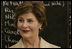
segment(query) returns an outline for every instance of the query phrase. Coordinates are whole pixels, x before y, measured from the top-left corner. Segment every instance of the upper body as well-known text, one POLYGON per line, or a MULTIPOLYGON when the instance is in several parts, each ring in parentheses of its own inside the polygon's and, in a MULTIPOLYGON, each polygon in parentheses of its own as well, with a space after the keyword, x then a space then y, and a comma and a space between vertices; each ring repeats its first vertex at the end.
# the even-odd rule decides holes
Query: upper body
POLYGON ((55 46, 46 42, 42 39, 40 39, 38 35, 40 34, 38 33, 41 33, 43 29, 47 26, 47 20, 45 14, 45 8, 44 4, 40 1, 25 1, 17 7, 15 11, 15 19, 14 24, 15 28, 19 30, 20 34, 22 37, 22 39, 15 45, 11 47, 13 47, 18 48, 16 47, 21 47, 25 48, 23 47, 28 48, 34 48, 47 47, 58 47, 56 46, 55 46), (23 46, 23 44, 24 44, 24 45, 23 46), (44 44, 44 45, 43 46, 43 44, 44 44))
MULTIPOLYGON (((40 48, 61 48, 61 47, 50 43, 46 41, 42 38, 41 37, 40 44, 40 48)), ((8 48, 25 48, 23 42, 22 43, 22 38, 21 38, 18 43, 8 48)))

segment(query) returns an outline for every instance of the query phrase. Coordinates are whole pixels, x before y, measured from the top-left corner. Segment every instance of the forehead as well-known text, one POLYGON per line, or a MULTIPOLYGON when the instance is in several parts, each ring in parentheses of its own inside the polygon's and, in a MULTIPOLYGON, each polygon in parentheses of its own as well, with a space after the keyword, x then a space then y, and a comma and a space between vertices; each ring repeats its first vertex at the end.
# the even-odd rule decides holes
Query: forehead
POLYGON ((19 18, 31 18, 36 19, 36 17, 33 13, 29 12, 29 13, 22 14, 17 17, 19 18))

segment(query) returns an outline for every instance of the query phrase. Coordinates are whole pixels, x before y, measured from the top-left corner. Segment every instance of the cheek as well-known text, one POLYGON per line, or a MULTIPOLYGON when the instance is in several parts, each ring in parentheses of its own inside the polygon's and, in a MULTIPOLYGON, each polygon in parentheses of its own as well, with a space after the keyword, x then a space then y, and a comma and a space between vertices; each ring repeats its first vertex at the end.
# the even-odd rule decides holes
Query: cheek
POLYGON ((33 30, 38 30, 39 28, 38 24, 36 23, 32 24, 31 23, 30 28, 33 30))
POLYGON ((17 25, 18 29, 20 29, 22 24, 18 22, 17 25))

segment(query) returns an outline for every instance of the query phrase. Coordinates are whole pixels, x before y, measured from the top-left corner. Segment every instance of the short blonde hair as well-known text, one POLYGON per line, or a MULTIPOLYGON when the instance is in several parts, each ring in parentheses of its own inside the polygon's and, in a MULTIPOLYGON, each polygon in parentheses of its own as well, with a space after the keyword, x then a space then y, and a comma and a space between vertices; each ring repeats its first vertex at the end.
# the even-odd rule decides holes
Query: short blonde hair
POLYGON ((45 13, 45 8, 44 4, 40 1, 24 1, 23 3, 18 6, 15 10, 15 16, 14 27, 17 28, 18 16, 25 13, 32 12, 35 16, 39 22, 43 22, 41 29, 42 27, 42 29, 38 31, 41 32, 47 25, 47 21, 45 13))

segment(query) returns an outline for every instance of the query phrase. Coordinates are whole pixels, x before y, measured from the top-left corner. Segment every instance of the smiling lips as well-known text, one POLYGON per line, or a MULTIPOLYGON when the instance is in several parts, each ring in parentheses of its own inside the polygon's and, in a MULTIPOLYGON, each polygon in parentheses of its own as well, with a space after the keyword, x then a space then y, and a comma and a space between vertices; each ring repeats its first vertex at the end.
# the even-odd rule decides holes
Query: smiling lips
POLYGON ((31 30, 21 30, 25 33, 26 33, 30 31, 31 30))

